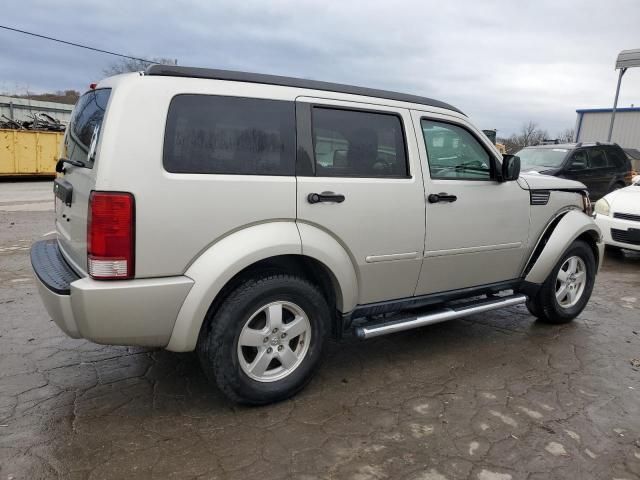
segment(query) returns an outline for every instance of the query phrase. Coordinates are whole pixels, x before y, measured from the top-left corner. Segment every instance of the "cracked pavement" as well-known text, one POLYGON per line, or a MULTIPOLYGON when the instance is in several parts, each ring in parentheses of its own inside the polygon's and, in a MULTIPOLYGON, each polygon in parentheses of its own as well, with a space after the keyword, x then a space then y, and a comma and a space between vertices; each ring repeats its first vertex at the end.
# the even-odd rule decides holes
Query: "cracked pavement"
POLYGON ((640 479, 640 364, 633 361, 640 358, 640 255, 608 255, 587 309, 571 324, 559 327, 539 324, 520 306, 363 342, 353 339, 331 344, 325 361, 313 382, 293 399, 268 407, 246 408, 231 404, 204 378, 194 354, 178 354, 156 349, 103 346, 68 338, 49 319, 39 299, 29 266, 28 249, 32 241, 53 228, 53 217, 43 193, 51 189, 51 182, 0 183, 0 480, 34 479, 187 478, 218 479, 396 479, 419 480, 467 479, 490 480, 529 479, 640 479), (33 192, 31 196, 12 196, 23 189, 33 192))

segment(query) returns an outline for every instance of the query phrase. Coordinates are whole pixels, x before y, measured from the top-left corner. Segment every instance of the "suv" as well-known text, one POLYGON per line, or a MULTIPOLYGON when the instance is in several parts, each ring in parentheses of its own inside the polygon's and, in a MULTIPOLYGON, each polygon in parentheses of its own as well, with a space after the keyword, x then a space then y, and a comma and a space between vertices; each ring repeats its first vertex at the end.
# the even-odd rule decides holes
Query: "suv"
POLYGON ((544 145, 524 148, 517 153, 521 160, 522 171, 537 172, 557 176, 582 182, 586 185, 592 199, 596 200, 613 191, 631 184, 632 172, 631 164, 624 151, 620 146, 614 144, 595 142, 597 143, 576 143, 544 145))
POLYGON ((519 175, 519 158, 500 155, 490 141, 456 108, 435 100, 391 92, 291 78, 174 66, 152 66, 145 72, 120 75, 102 81, 80 98, 65 137, 66 156, 58 162, 59 177, 54 184, 57 236, 34 243, 30 254, 42 298, 51 317, 67 335, 100 343, 161 347, 178 352, 197 350, 204 370, 229 398, 242 403, 263 404, 283 399, 302 389, 317 368, 328 336, 339 338, 347 333, 368 338, 523 303, 543 322, 566 323, 578 315, 588 302, 603 252, 600 232, 592 218, 584 184, 544 175, 519 175))

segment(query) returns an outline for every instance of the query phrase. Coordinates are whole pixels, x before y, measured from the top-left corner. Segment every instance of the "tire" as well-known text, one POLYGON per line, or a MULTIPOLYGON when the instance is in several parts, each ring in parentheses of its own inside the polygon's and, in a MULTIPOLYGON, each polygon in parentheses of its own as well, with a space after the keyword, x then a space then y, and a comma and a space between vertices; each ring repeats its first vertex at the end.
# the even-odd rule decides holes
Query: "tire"
POLYGON ((588 302, 594 286, 596 270, 596 261, 593 251, 586 242, 579 240, 573 242, 557 263, 535 297, 527 302, 527 309, 543 323, 556 324, 562 324, 570 322, 580 314, 588 302), (564 283, 561 277, 568 280, 564 283), (574 265, 576 273, 572 273, 574 265), (564 273, 560 274, 561 268, 564 273), (582 271, 584 276, 579 275, 582 271), (578 280, 582 278, 582 283, 578 280))
POLYGON ((327 302, 317 287, 302 278, 287 274, 266 273, 258 277, 242 281, 226 298, 202 329, 198 342, 197 350, 201 365, 208 378, 214 381, 223 393, 234 402, 251 405, 263 405, 283 400, 299 392, 311 379, 319 365, 328 336, 331 314, 327 302))

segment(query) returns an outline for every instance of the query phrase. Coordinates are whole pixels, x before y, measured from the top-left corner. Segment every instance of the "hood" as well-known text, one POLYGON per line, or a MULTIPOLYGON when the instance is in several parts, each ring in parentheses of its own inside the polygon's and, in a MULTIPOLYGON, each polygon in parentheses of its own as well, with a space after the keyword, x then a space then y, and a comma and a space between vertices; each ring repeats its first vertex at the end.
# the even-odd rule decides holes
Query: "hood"
POLYGON ((634 214, 640 214, 640 186, 636 186, 632 185, 615 191, 610 193, 604 197, 610 205, 612 212, 620 212, 634 214))
POLYGON ((542 174, 535 171, 527 171, 521 173, 520 177, 525 181, 530 189, 535 190, 539 189, 548 190, 562 190, 566 189, 571 190, 586 190, 587 188, 583 183, 563 178, 542 174))

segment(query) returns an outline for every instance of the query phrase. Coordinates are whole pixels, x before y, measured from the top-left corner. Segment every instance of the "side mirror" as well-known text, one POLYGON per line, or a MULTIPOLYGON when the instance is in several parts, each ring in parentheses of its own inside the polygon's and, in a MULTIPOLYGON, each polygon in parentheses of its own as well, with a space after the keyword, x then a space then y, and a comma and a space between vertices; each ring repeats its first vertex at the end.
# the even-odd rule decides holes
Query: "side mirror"
POLYGON ((519 176, 521 167, 520 157, 514 155, 508 154, 504 154, 502 164, 502 181, 510 181, 517 180, 519 176))

